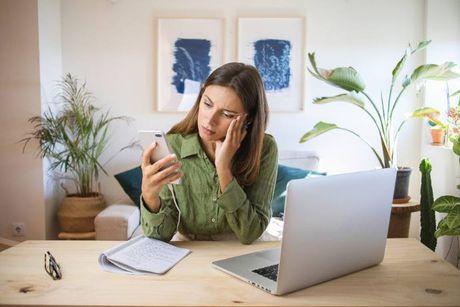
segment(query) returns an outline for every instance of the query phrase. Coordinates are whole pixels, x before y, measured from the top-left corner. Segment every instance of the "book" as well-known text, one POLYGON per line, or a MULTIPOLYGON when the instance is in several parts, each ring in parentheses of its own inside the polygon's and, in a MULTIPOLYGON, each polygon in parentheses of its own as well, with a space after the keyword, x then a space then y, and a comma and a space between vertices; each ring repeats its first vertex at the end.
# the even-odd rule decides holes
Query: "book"
POLYGON ((103 252, 99 257, 98 262, 101 268, 106 271, 118 273, 133 274, 164 274, 181 260, 188 255, 191 251, 187 249, 177 247, 165 242, 140 235, 134 238, 103 252))

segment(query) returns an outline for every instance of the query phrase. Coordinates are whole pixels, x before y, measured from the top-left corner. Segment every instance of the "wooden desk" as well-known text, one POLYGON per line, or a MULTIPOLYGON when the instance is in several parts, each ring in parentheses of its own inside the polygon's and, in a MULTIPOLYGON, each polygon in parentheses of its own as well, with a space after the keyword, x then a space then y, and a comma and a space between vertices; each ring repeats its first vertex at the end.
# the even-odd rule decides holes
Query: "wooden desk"
POLYGON ((389 239, 384 262, 378 266, 280 297, 273 296, 239 280, 213 268, 210 263, 214 260, 262 249, 279 246, 279 242, 258 242, 252 245, 242 245, 237 242, 175 242, 179 246, 189 248, 194 251, 164 276, 149 275, 137 276, 116 274, 103 271, 98 267, 97 258, 100 253, 118 243, 114 241, 27 241, 0 253, 0 303, 8 305, 110 305, 114 306, 175 305, 198 305, 215 306, 222 305, 241 306, 245 305, 366 306, 446 306, 460 305, 460 272, 414 239, 389 239), (43 270, 43 255, 46 250, 50 250, 61 264, 64 279, 54 282, 43 270))

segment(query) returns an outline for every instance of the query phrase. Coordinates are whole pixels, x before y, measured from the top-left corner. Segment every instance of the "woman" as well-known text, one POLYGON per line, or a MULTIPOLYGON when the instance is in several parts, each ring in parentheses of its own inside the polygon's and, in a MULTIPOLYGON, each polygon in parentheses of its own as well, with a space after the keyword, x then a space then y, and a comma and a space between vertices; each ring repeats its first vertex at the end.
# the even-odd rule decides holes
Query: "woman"
POLYGON ((277 162, 277 147, 273 137, 265 133, 268 117, 268 108, 262 81, 258 72, 253 66, 237 63, 228 63, 215 70, 208 78, 201 89, 196 102, 186 117, 167 133, 166 138, 174 154, 151 164, 150 157, 155 149, 155 143, 143 153, 142 169, 143 173, 141 207, 141 222, 145 236, 167 241, 171 240, 176 231, 176 226, 180 220, 178 231, 190 239, 201 240, 217 240, 236 236, 243 244, 250 244, 262 234, 268 225, 271 215, 271 203, 276 182, 277 162), (172 186, 178 208, 176 208, 171 190, 164 186, 181 177, 181 184, 172 186))

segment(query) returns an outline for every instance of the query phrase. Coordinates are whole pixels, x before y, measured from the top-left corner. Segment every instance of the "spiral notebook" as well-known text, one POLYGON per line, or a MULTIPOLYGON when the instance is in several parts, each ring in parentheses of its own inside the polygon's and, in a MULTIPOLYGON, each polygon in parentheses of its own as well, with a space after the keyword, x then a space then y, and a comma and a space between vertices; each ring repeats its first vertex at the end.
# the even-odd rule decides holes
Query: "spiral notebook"
POLYGON ((191 251, 187 249, 177 247, 159 240, 148 238, 143 235, 141 235, 114 247, 102 253, 99 257, 98 261, 101 268, 106 271, 118 273, 133 274, 164 274, 181 260, 188 255, 191 251))

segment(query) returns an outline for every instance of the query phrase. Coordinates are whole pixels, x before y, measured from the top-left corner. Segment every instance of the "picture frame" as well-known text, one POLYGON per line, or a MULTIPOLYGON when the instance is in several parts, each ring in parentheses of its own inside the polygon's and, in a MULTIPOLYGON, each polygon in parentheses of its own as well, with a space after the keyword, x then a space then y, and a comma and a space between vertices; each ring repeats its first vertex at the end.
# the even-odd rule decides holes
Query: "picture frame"
POLYGON ((238 48, 237 55, 238 61, 255 66, 258 70, 263 80, 270 111, 275 112, 297 112, 303 110, 305 63, 304 58, 306 55, 304 51, 304 18, 300 17, 272 18, 238 18, 238 48))
POLYGON ((157 71, 157 111, 174 112, 187 112, 194 105, 202 84, 213 70, 222 65, 224 48, 224 28, 223 19, 219 18, 158 18, 157 71))

